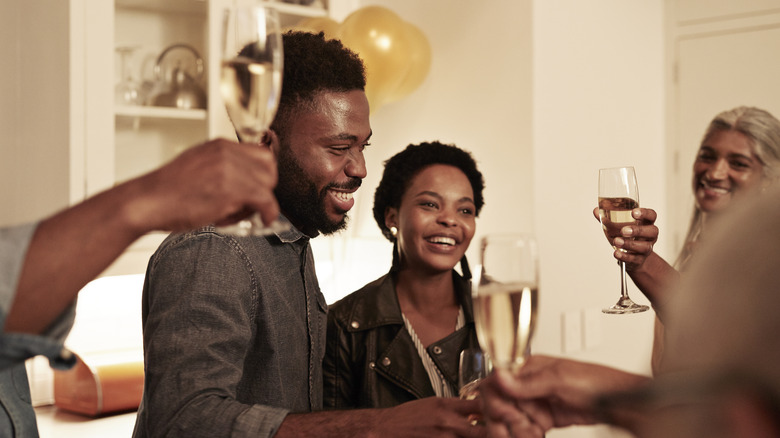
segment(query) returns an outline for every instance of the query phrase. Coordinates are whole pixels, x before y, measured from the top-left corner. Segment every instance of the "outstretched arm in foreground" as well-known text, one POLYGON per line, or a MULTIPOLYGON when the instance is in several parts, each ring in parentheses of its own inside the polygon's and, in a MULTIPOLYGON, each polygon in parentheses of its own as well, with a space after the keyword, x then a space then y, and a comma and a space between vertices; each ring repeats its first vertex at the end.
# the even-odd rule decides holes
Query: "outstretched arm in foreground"
POLYGON ((471 424, 469 416, 480 411, 479 401, 431 397, 401 404, 392 408, 325 411, 307 414, 292 414, 287 416, 275 436, 281 438, 306 436, 339 437, 343 436, 424 438, 431 437, 457 437, 476 438, 485 436, 485 427, 471 424))
MULTIPOLYGON (((515 377, 504 371, 498 369, 480 385, 483 401, 483 413, 487 422, 488 432, 491 437, 542 436, 532 432, 538 428, 544 431, 552 428, 573 425, 594 424, 600 421, 596 400, 605 394, 630 390, 646 384, 651 380, 646 377, 599 365, 544 356, 532 356, 522 368, 519 375, 515 377)), ((634 420, 628 416, 614 418, 619 425, 630 427, 634 420)))
MULTIPOLYGON (((637 208, 632 211, 633 218, 638 222, 634 225, 625 226, 621 230, 621 237, 615 238, 613 242, 616 248, 614 254, 615 258, 625 263, 627 271, 636 285, 650 301, 660 318, 663 319, 663 307, 670 298, 670 292, 679 280, 679 273, 652 249, 658 238, 659 229, 654 225, 658 215, 654 210, 645 208, 637 208)), ((600 214, 597 207, 593 212, 594 216, 598 219, 600 214)))
POLYGON ((106 268, 132 243, 143 234, 153 230, 180 231, 216 222, 235 221, 254 211, 259 211, 267 224, 278 216, 279 209, 272 192, 277 179, 275 158, 267 148, 221 140, 215 140, 188 150, 167 165, 101 193, 40 222, 29 245, 12 306, 3 329, 7 332, 39 334, 45 330, 73 301, 81 288, 106 268))

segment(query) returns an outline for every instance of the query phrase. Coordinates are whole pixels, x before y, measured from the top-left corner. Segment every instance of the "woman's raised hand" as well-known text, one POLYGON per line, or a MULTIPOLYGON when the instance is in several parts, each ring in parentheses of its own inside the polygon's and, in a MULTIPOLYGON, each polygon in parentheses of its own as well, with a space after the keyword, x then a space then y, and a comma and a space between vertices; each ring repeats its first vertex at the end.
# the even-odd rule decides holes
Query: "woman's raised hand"
MULTIPOLYGON (((637 220, 637 224, 625 226, 621 230, 621 236, 614 239, 613 244, 617 248, 614 253, 615 258, 624 262, 628 272, 639 269, 653 252, 653 247, 658 238, 659 230, 654 224, 657 218, 657 214, 654 209, 642 208, 636 208, 632 210, 632 217, 637 220)), ((598 207, 593 210, 594 217, 599 220, 599 210, 598 207)))

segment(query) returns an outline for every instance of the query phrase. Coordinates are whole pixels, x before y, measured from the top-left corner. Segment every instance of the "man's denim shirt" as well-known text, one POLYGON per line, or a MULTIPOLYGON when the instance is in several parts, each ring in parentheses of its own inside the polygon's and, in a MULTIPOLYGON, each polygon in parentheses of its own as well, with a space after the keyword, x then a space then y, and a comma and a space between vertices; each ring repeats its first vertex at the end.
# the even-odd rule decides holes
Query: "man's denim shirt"
POLYGON ((143 319, 145 362, 145 391, 133 436, 240 437, 273 436, 288 412, 307 412, 322 409, 322 371, 327 307, 316 278, 309 238, 293 228, 267 237, 234 237, 218 234, 212 226, 193 232, 169 236, 149 261, 143 295, 143 319))
POLYGON ((37 226, 37 222, 8 228, 0 228, 0 437, 38 437, 35 414, 31 404, 31 398, 24 361, 29 358, 38 355, 46 356, 54 368, 65 369, 75 364, 75 357, 63 348, 64 340, 73 324, 75 313, 75 304, 67 309, 54 324, 41 336, 17 333, 5 333, 2 329, 13 302, 18 281, 30 241, 37 226))

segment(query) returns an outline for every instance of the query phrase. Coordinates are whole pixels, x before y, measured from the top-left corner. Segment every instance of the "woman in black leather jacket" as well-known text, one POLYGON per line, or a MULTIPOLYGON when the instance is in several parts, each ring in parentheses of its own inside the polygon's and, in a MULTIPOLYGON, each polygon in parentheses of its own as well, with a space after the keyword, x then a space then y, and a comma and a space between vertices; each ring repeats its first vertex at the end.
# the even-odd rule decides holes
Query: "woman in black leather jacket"
POLYGON ((462 350, 478 346, 473 319, 469 271, 465 253, 475 233, 477 216, 483 205, 483 178, 470 154, 454 146, 433 142, 409 146, 386 162, 382 179, 376 191, 373 210, 374 217, 383 233, 394 245, 393 263, 390 272, 332 305, 328 313, 327 347, 324 363, 324 407, 329 408, 390 407, 408 401, 431 396, 457 396, 459 354, 462 350), (459 262, 462 276, 454 268, 459 262))

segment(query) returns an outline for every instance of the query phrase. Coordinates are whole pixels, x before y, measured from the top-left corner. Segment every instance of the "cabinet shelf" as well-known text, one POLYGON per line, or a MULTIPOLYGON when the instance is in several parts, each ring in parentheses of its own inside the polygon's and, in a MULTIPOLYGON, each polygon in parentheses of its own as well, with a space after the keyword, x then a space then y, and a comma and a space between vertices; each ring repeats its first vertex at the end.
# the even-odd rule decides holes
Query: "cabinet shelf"
POLYGON ((115 107, 115 114, 119 117, 135 117, 163 119, 186 120, 206 120, 207 114, 206 109, 187 109, 145 106, 137 106, 119 105, 115 107))
MULTIPOLYGON (((206 9, 206 1, 202 0, 167 0, 162 2, 158 0, 116 0, 117 7, 121 8, 162 12, 194 12, 203 13, 206 9)), ((327 12, 322 6, 309 6, 280 2, 282 1, 265 1, 260 3, 266 5, 273 7, 282 14, 304 17, 313 17, 326 16, 327 12)))
POLYGON ((274 2, 267 1, 262 3, 262 4, 274 7, 279 13, 284 14, 292 15, 300 17, 315 17, 326 16, 327 14, 326 10, 317 6, 308 6, 286 3, 276 1, 274 2))
POLYGON ((155 0, 116 0, 116 8, 143 10, 158 12, 180 12, 184 13, 191 12, 198 12, 202 13, 206 11, 207 2, 203 0, 167 0, 163 1, 155 0))

